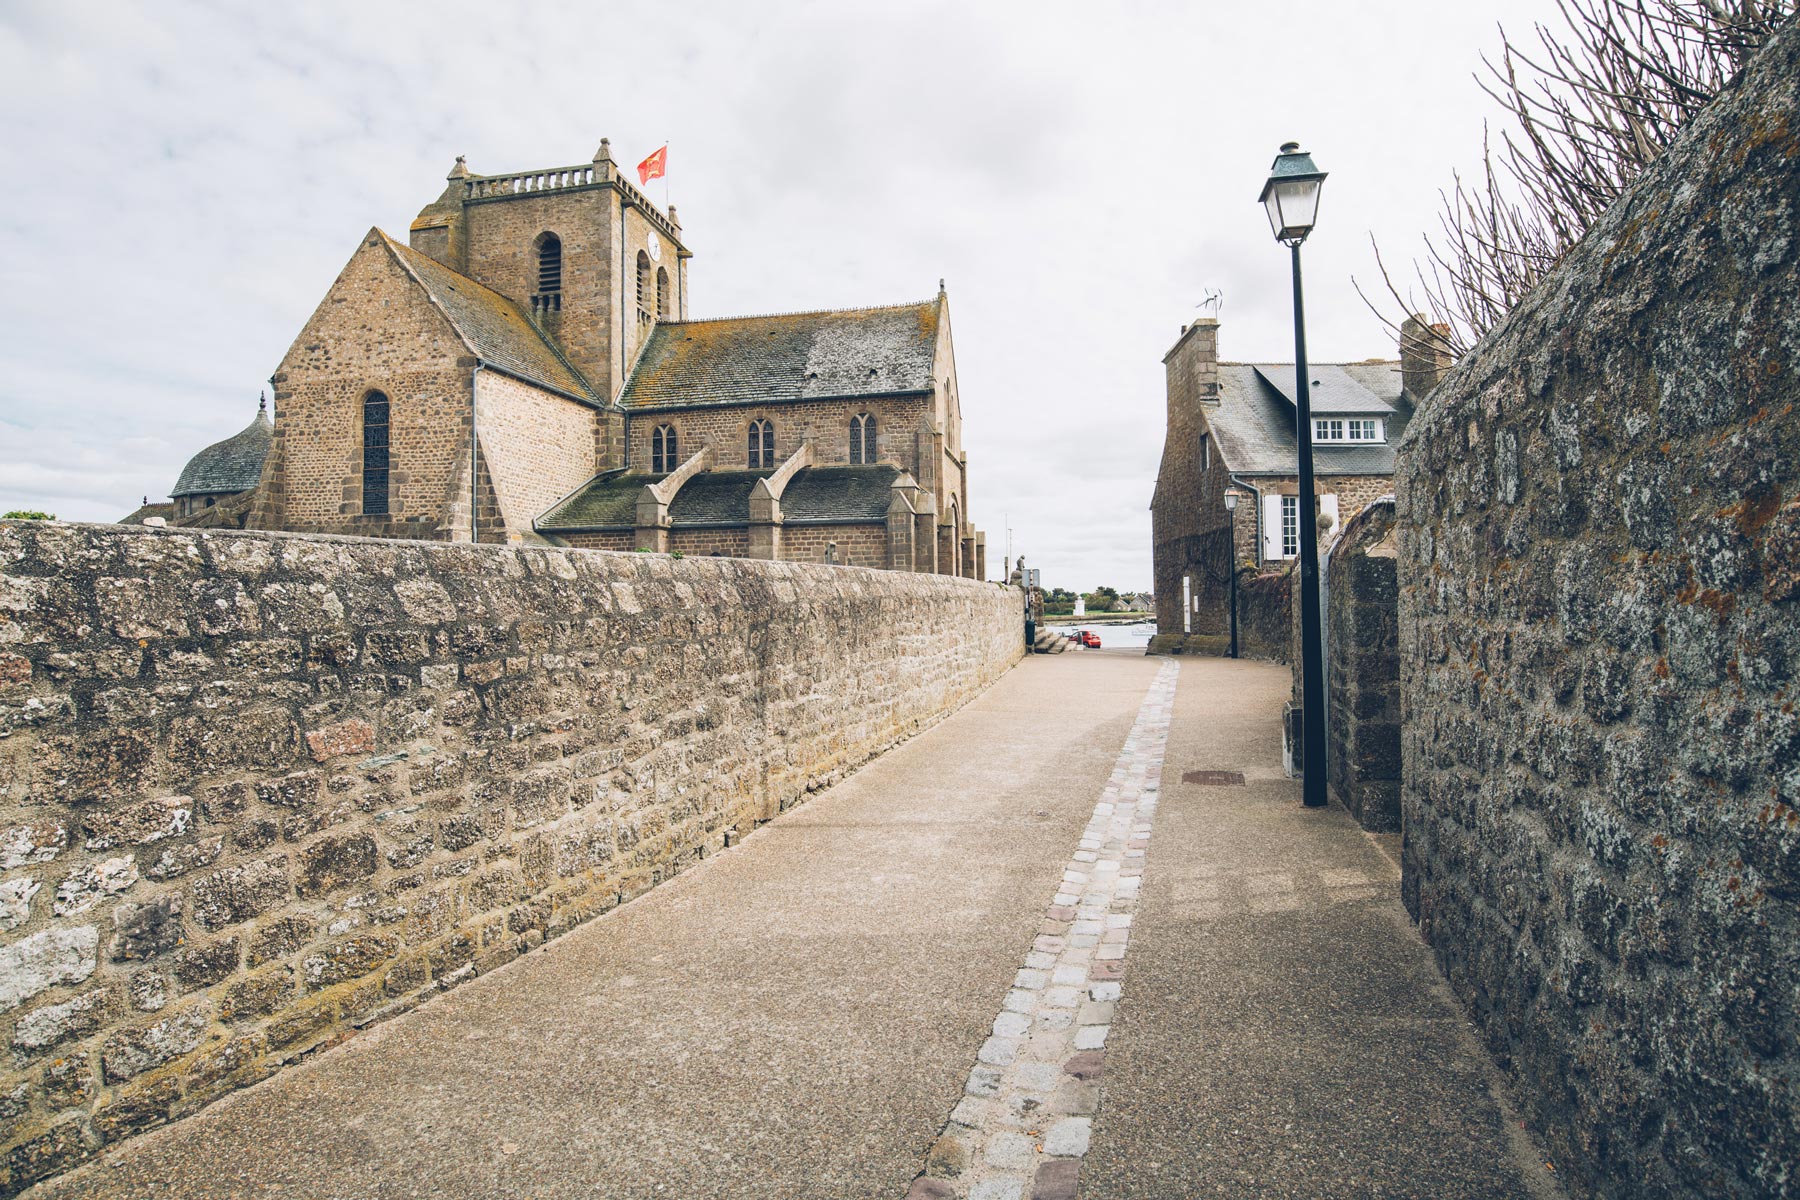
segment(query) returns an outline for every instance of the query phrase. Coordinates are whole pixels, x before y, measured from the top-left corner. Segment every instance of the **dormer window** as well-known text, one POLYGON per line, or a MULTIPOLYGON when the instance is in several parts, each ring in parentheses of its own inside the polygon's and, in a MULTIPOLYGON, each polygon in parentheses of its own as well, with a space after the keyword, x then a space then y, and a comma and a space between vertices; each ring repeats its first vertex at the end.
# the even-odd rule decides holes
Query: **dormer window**
POLYGON ((1385 441, 1385 420, 1378 418, 1352 418, 1333 417, 1314 419, 1313 440, 1318 443, 1377 443, 1385 441))
POLYGON ((660 474, 674 471, 679 464, 676 429, 668 423, 656 426, 652 436, 652 471, 660 474))

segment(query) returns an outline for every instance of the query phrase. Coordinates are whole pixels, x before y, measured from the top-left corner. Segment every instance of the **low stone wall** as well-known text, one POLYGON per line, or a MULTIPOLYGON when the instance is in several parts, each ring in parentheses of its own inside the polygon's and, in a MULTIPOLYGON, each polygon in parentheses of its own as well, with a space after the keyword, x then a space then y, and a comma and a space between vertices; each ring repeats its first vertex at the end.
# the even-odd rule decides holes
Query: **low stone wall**
POLYGON ((1329 788, 1366 830, 1386 832, 1400 829, 1401 745, 1398 623, 1393 500, 1377 500, 1349 522, 1327 559, 1328 597, 1328 778, 1329 788))
POLYGON ((1792 20, 1530 295, 1421 404, 1400 448, 1402 698, 1405 707, 1404 894, 1449 980, 1520 1089, 1527 1114, 1572 1194, 1624 1198, 1787 1196, 1800 1179, 1800 733, 1794 681, 1800 655, 1800 28, 1792 20))
POLYGON ((655 885, 970 699, 1021 656, 1018 592, 944 576, 726 559, 0 521, 0 1029, 10 1055, 0 1067, 0 1194, 15 1190, 276 1070, 285 1062, 509 959, 655 885))
POLYGON ((1239 640, 1240 656, 1287 664, 1293 662, 1293 594, 1295 586, 1289 577, 1298 575, 1297 566, 1284 569, 1240 576, 1238 592, 1239 640))

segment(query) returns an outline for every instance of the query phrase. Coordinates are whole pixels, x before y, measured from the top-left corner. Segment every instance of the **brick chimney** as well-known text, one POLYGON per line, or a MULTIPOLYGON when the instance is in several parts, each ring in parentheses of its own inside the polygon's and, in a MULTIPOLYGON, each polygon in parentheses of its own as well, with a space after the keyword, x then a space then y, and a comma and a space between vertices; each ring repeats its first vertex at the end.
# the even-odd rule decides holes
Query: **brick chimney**
POLYGON ((1450 327, 1444 323, 1429 324, 1423 314, 1414 314, 1402 323, 1400 339, 1401 370, 1404 392, 1416 402, 1429 393, 1454 363, 1450 348, 1450 327))

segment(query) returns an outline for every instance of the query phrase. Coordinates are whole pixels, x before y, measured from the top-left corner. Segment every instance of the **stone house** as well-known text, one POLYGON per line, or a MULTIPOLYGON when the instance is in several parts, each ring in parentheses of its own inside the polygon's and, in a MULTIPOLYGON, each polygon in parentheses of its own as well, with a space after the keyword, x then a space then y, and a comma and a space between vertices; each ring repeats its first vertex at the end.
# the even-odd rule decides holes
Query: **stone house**
MULTIPOLYGON (((1158 648, 1222 653, 1228 641, 1230 572, 1280 570, 1299 554, 1299 505, 1294 364, 1290 363, 1237 363, 1218 360, 1218 320, 1204 317, 1187 326, 1164 360, 1167 378, 1167 426, 1164 451, 1151 504, 1158 648), (1234 513, 1223 503, 1229 486, 1244 496, 1234 513)), ((1401 359, 1310 364, 1314 457, 1321 540, 1392 489, 1396 446, 1415 405, 1450 365, 1448 353, 1429 327, 1416 318, 1403 325, 1401 359)))
POLYGON ((495 176, 473 174, 459 157, 442 194, 419 213, 405 243, 370 229, 272 376, 274 410, 266 454, 244 517, 247 528, 443 540, 520 541, 833 562, 984 577, 985 540, 969 519, 969 491, 947 297, 899 306, 715 320, 689 320, 689 251, 675 209, 661 210, 625 179, 604 139, 592 161, 579 165, 495 176))

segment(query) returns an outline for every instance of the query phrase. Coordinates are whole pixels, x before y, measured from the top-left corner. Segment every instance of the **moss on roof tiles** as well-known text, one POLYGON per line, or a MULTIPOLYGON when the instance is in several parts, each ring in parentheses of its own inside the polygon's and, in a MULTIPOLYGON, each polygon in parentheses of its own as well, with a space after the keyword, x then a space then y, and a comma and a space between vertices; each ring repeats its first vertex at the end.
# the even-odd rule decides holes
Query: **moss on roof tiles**
POLYGON ((595 393, 512 300, 383 234, 383 238, 406 270, 414 276, 445 313, 454 328, 473 353, 497 369, 542 386, 596 403, 595 393))
POLYGON ((670 504, 669 513, 672 527, 686 527, 747 524, 749 519, 749 496, 755 481, 773 474, 770 470, 712 470, 696 475, 683 484, 670 504))
POLYGON ((655 326, 620 398, 625 407, 779 402, 811 398, 889 395, 929 391, 940 318, 937 300, 896 306, 665 323, 655 326))
POLYGON ((597 476, 582 489, 543 515, 536 523, 539 529, 548 531, 605 528, 629 528, 635 524, 636 502, 643 486, 660 480, 663 476, 614 470, 597 476))
POLYGON ((806 468, 797 473, 783 492, 780 505, 787 522, 825 521, 885 521, 892 484, 899 474, 899 469, 891 465, 833 466, 806 468))

